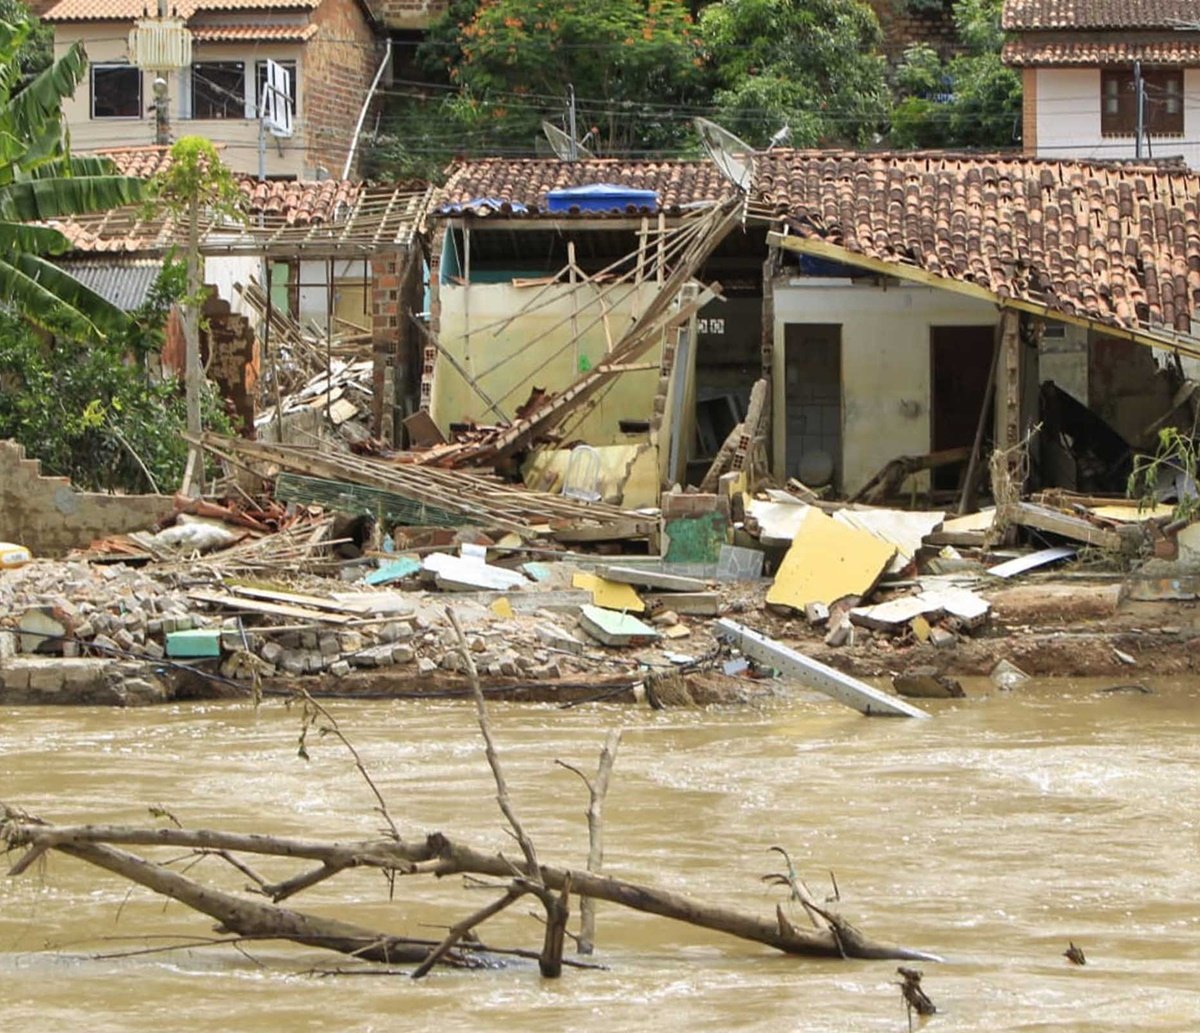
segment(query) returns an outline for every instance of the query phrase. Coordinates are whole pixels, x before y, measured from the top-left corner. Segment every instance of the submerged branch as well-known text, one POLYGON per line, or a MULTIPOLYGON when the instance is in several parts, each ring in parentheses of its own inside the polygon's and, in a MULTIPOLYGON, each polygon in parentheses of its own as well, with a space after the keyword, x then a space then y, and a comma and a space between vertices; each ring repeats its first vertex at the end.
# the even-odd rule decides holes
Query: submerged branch
MULTIPOLYGON (((324 843, 313 840, 171 828, 141 829, 123 826, 54 826, 41 823, 9 810, 1 834, 13 848, 58 850, 102 867, 217 918, 231 932, 248 936, 284 938, 378 960, 400 960, 418 964, 428 956, 431 944, 384 936, 371 931, 206 889, 188 878, 103 844, 194 847, 308 859, 342 867, 369 866, 410 873, 415 865, 438 876, 468 874, 511 880, 512 864, 500 854, 483 852, 435 832, 420 842, 399 842, 389 839, 351 843, 324 843)), ((559 893, 569 886, 569 892, 724 933, 793 954, 807 956, 938 961, 936 954, 874 941, 840 918, 830 929, 798 929, 780 915, 769 919, 702 902, 681 895, 585 871, 542 865, 539 872, 544 890, 559 893)))

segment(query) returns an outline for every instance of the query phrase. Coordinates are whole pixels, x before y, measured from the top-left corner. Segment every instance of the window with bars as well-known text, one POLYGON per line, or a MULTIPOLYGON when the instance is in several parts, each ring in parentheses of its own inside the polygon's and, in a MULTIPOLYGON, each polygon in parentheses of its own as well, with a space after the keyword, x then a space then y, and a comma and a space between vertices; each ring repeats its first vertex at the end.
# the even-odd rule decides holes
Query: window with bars
MULTIPOLYGON (((1183 76, 1182 69, 1143 69, 1144 99, 1143 119, 1145 132, 1155 136, 1183 135, 1184 129, 1183 76)), ((1103 136, 1132 136, 1136 134, 1137 118, 1137 93, 1133 69, 1102 69, 1101 74, 1101 131, 1103 136)))
POLYGON ((197 119, 242 119, 246 117, 246 79, 244 62, 199 62, 193 64, 191 72, 192 106, 192 118, 197 119))

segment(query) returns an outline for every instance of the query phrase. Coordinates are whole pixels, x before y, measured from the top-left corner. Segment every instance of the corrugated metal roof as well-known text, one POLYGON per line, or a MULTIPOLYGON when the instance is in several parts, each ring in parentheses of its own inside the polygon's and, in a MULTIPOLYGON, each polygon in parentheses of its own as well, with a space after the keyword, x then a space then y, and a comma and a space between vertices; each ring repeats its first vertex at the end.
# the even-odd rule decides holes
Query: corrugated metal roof
POLYGON ((162 260, 146 259, 111 259, 107 260, 65 260, 58 263, 61 268, 68 272, 88 288, 99 294, 123 311, 132 311, 143 304, 162 267, 162 260))

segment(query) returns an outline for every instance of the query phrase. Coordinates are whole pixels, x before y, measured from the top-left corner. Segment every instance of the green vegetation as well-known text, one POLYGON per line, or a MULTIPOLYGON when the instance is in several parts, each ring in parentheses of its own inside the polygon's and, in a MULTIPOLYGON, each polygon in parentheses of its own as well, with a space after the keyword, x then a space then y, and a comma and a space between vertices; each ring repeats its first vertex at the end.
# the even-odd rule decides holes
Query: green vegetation
POLYGON ((896 74, 897 100, 892 119, 892 140, 898 147, 938 148, 1011 147, 1017 142, 1021 110, 1021 82, 1018 73, 1002 64, 999 56, 1004 37, 1000 24, 1002 0, 955 0, 953 12, 957 33, 966 51, 944 63, 933 49, 923 44, 908 48, 896 74))
MULTIPOLYGON (((149 375, 146 367, 161 347, 168 309, 184 294, 183 264, 168 262, 144 305, 129 317, 124 331, 107 339, 84 342, 53 341, 13 313, 0 310, 0 438, 12 438, 24 445, 29 456, 42 460, 46 472, 70 477, 75 485, 91 490, 170 491, 180 482, 188 449, 178 432, 184 426, 184 400, 174 379, 158 380, 149 375)), ((210 395, 206 400, 209 423, 228 433, 229 422, 210 395)))
POLYGON ((99 338, 125 329, 125 315, 53 264, 47 257, 67 251, 71 244, 63 232, 43 224, 50 219, 106 209, 139 200, 145 187, 142 181, 115 175, 111 163, 101 159, 71 157, 61 122, 61 105, 87 73, 87 58, 77 45, 26 83, 19 57, 33 27, 27 22, 14 26, 0 21, 0 303, 55 333, 74 338, 99 338))
MULTIPOLYGON (((172 489, 179 482, 188 448, 179 435, 184 423, 184 402, 174 381, 157 382, 147 372, 151 356, 161 348, 168 310, 186 296, 183 267, 168 262, 143 308, 126 314, 50 261, 70 249, 70 240, 47 221, 139 202, 148 196, 145 181, 116 175, 110 161, 71 155, 61 120, 62 103, 86 76, 87 58, 78 46, 32 75, 39 59, 29 45, 35 27, 24 19, 15 24, 0 22, 0 437, 15 438, 53 474, 69 476, 80 487, 107 490, 172 489)), ((226 430, 229 423, 208 399, 209 421, 226 430)), ((171 184, 166 183, 158 204, 170 206, 171 184)), ((225 181, 208 168, 203 182, 225 181)), ((183 161, 178 176, 190 167, 183 161)))
MULTIPOLYGON (((1126 489, 1127 497, 1139 500, 1139 509, 1153 509, 1158 502, 1159 479, 1182 476, 1186 484, 1195 486, 1200 475, 1200 452, 1195 439, 1174 427, 1165 427, 1159 431, 1154 456, 1137 455, 1126 489)), ((1173 519, 1192 522, 1200 515, 1200 497, 1190 491, 1181 491, 1174 508, 1173 519)))
POLYGON ((958 55, 943 61, 931 46, 914 46, 891 72, 881 55, 882 35, 876 15, 863 0, 718 0, 709 4, 665 0, 453 0, 416 54, 422 81, 397 81, 372 156, 371 175, 435 177, 456 156, 549 154, 538 125, 545 118, 566 129, 567 87, 573 85, 577 98, 577 134, 591 151, 605 156, 694 155, 699 151, 690 123, 694 115, 708 116, 760 148, 787 125, 793 146, 1012 148, 1020 112, 1020 77, 1000 63, 1000 0, 907 0, 908 10, 928 14, 951 12, 958 38, 958 55))

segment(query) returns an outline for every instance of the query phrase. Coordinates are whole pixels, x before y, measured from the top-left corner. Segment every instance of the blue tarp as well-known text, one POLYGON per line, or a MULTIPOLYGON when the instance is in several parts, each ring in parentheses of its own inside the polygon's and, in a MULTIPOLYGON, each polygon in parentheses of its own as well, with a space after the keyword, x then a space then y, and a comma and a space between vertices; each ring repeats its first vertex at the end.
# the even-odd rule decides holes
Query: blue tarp
POLYGON ((628 187, 617 184, 600 183, 552 190, 547 193, 547 207, 550 212, 586 211, 600 212, 623 211, 630 209, 658 209, 658 195, 656 191, 628 187))

